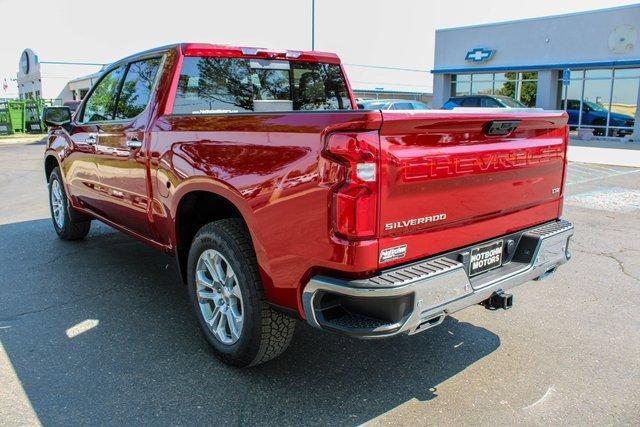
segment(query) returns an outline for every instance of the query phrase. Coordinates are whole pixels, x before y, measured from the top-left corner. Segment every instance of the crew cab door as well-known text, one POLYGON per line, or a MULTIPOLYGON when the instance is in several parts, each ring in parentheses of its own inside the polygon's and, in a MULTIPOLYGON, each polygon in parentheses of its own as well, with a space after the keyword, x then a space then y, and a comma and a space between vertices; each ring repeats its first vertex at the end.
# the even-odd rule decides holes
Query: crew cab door
POLYGON ((150 199, 148 190, 146 136, 149 119, 148 107, 160 67, 162 57, 154 57, 135 61, 128 64, 118 90, 115 105, 113 119, 101 124, 97 135, 96 160, 101 193, 101 197, 96 208, 104 217, 144 237, 154 238, 147 213, 150 199))
POLYGON ((125 70, 124 65, 107 72, 94 87, 81 112, 74 117, 73 125, 70 131, 68 144, 70 148, 67 153, 64 162, 65 179, 69 188, 71 197, 77 201, 82 207, 96 211, 102 196, 100 188, 96 159, 97 138, 103 124, 108 122, 112 118, 118 86, 125 70))

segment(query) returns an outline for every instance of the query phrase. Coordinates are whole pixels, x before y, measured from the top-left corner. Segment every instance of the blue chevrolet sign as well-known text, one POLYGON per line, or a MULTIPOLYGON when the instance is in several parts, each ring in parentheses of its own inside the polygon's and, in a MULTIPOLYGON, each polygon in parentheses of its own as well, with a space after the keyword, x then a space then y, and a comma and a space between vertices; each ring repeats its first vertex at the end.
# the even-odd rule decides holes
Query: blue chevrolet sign
POLYGON ((486 48, 475 48, 467 52, 465 59, 466 61, 475 62, 485 62, 491 59, 493 55, 494 50, 486 48))

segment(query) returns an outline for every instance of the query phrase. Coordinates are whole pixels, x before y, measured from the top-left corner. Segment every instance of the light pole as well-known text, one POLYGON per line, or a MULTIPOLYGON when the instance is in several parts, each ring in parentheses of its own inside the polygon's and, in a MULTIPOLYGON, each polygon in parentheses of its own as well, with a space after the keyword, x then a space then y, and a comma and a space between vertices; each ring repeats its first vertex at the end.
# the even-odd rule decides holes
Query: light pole
POLYGON ((312 2, 312 13, 311 32, 312 32, 311 37, 311 51, 315 50, 315 0, 311 0, 312 2))

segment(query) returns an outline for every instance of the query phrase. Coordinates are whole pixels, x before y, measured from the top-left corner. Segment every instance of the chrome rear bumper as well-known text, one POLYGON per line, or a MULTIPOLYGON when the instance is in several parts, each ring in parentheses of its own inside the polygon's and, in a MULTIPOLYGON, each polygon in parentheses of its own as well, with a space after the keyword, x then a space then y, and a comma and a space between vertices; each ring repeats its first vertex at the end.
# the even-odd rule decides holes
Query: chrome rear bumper
POLYGON ((303 304, 307 320, 312 326, 364 338, 384 337, 404 333, 412 334, 425 330, 442 322, 447 315, 484 301, 497 292, 504 291, 531 280, 544 278, 570 259, 568 244, 573 232, 573 225, 564 219, 526 230, 519 234, 516 248, 509 261, 500 267, 472 278, 468 276, 466 267, 460 258, 470 247, 457 251, 458 261, 451 255, 431 258, 404 266, 383 271, 371 278, 359 280, 346 280, 324 276, 313 276, 303 290, 303 304))

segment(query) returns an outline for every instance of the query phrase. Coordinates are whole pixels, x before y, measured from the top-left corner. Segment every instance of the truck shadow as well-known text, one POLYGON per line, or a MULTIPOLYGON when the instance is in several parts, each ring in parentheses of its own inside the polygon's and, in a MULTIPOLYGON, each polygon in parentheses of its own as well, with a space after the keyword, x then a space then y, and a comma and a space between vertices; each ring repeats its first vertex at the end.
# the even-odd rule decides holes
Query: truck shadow
POLYGON ((360 424, 415 399, 422 401, 438 398, 437 386, 500 347, 500 339, 488 330, 450 318, 437 328, 419 335, 376 341, 362 341, 321 332, 300 323, 291 347, 282 357, 262 366, 246 370, 229 368, 215 359, 197 328, 184 288, 178 284, 174 260, 98 223, 83 242, 61 242, 54 236, 49 219, 0 225, 0 247, 4 248, 0 266, 0 341, 9 359, 7 375, 15 375, 36 415, 43 424, 127 424, 131 423, 190 424, 360 424))

